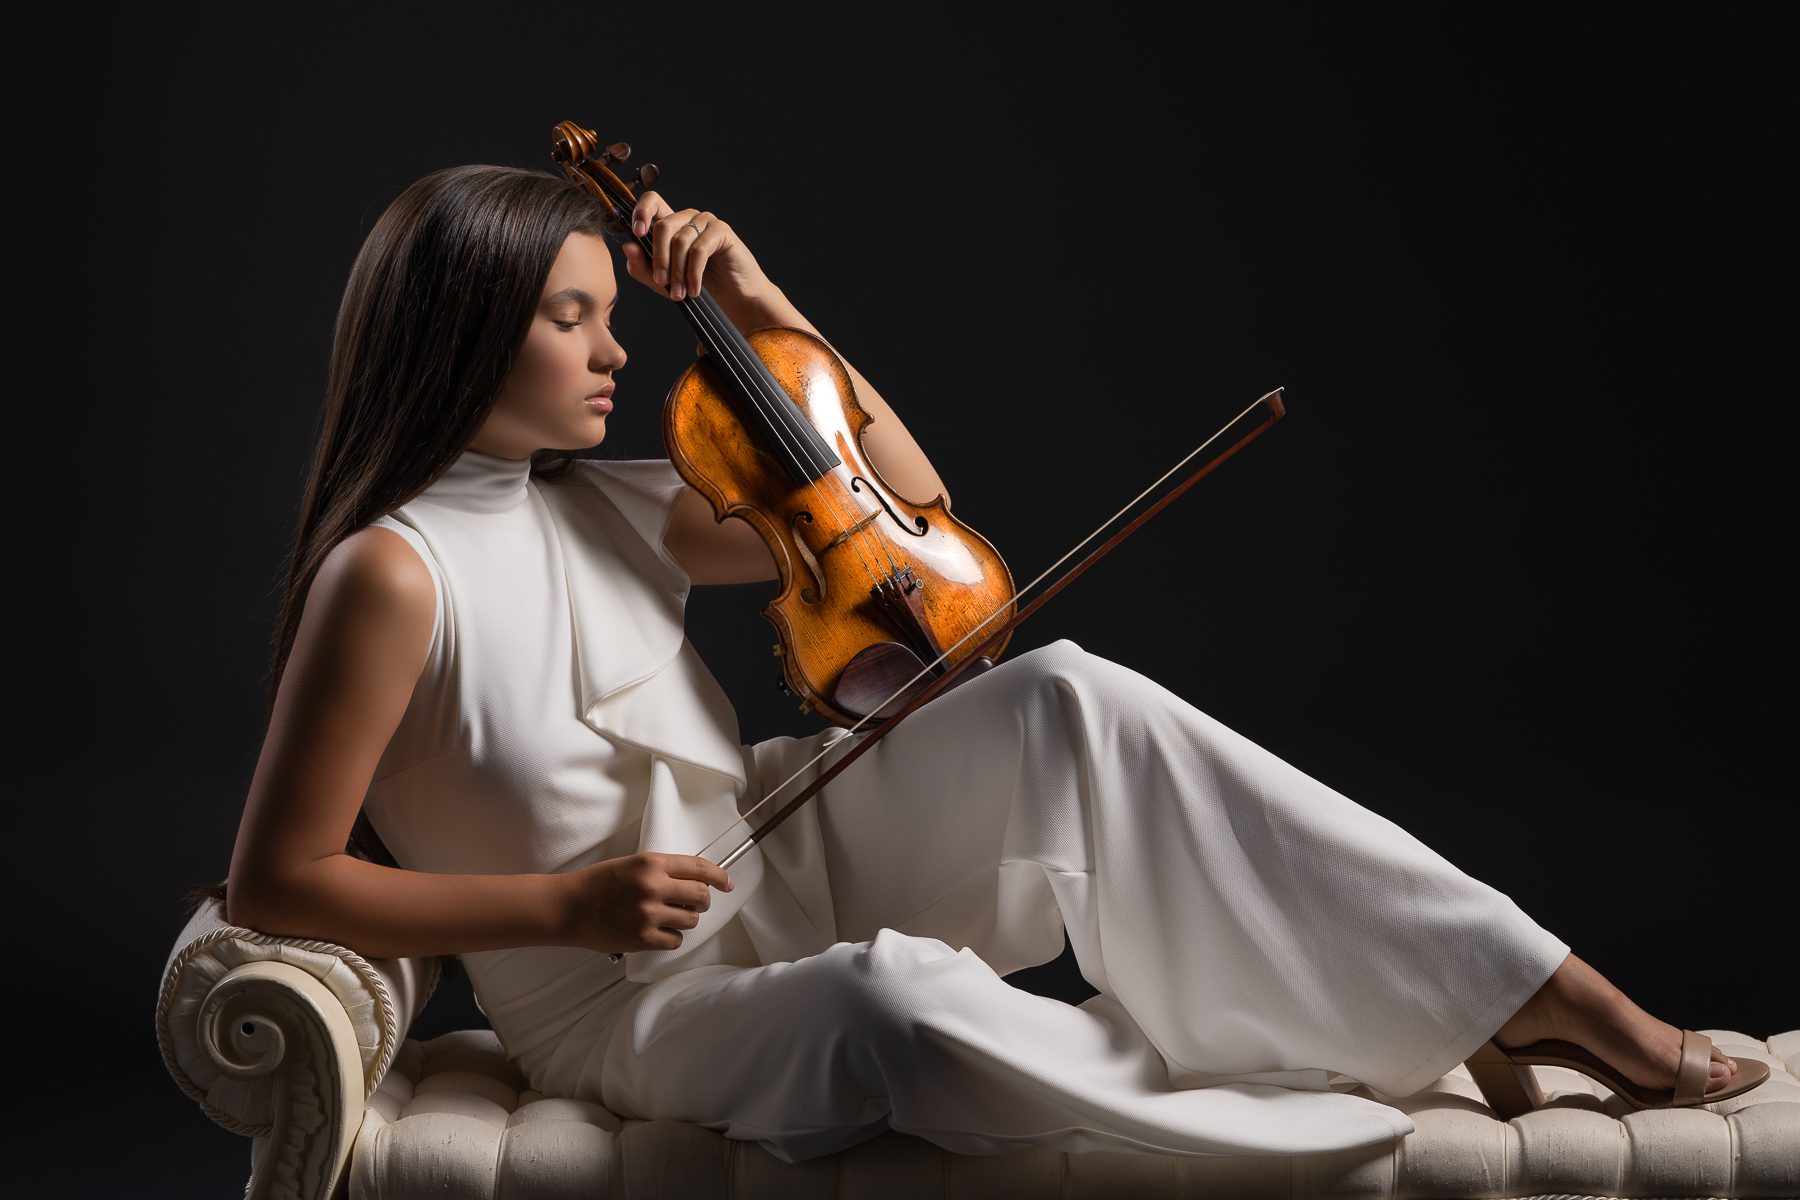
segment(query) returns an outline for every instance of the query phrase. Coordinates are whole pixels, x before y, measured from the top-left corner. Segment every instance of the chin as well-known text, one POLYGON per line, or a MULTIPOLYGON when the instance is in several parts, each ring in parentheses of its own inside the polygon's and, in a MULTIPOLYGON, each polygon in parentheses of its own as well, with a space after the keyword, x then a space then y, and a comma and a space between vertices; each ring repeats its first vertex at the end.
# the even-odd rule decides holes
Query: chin
POLYGON ((544 448, 557 450, 574 451, 589 449, 600 444, 606 434, 603 422, 599 430, 586 429, 566 432, 555 439, 543 443, 544 448))

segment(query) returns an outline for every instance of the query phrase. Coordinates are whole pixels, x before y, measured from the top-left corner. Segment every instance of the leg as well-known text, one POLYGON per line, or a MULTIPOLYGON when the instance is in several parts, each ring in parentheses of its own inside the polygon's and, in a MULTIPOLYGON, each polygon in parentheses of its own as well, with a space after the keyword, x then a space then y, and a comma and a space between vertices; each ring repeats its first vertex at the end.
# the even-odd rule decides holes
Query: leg
MULTIPOLYGON (((1546 1037, 1569 1041, 1590 1050, 1635 1081, 1658 1090, 1675 1086, 1681 1043, 1680 1030, 1651 1016, 1628 998, 1585 961, 1572 954, 1559 971, 1495 1033, 1495 1039, 1503 1048, 1514 1049, 1546 1037)), ((1737 1069, 1735 1061, 1721 1048, 1714 1045, 1708 1090, 1737 1069)))
POLYGON ((1178 1089, 1170 1085, 1163 1062, 1123 1009, 1099 996, 1078 1008, 1010 986, 970 950, 884 928, 866 942, 841 942, 799 960, 752 967, 709 964, 643 986, 576 1054, 561 1050, 547 1093, 598 1100, 625 1118, 682 1120, 757 1143, 790 1163, 848 1148, 891 1127, 959 1153, 988 1155, 1039 1144, 1066 1150, 1190 1155, 1297 1153, 1383 1143, 1413 1130, 1411 1119, 1387 1106, 1341 1093, 1297 1091, 1266 1085, 1178 1089))
MULTIPOLYGON (((1046 960, 1060 950, 1063 921, 1088 982, 1128 1013, 1159 1052, 1176 1087, 1255 1075, 1339 1071, 1390 1095, 1410 1095, 1458 1064, 1528 1000, 1568 957, 1568 947, 1501 893, 1462 872, 1392 822, 1352 802, 1209 717, 1147 677, 1063 640, 1011 659, 916 712, 814 799, 840 939, 862 941, 884 927, 971 948, 1000 972, 1046 960)), ((813 740, 776 739, 757 748, 765 783, 777 781, 811 754, 813 740)))
MULTIPOLYGON (((1300 1153, 1367 1145, 1413 1131, 1405 1113, 1327 1087, 1333 1069, 1394 1095, 1416 1090, 1462 1060, 1557 969, 1568 949, 1498 892, 1465 875, 1395 826, 1261 750, 1143 676, 1062 642, 1020 656, 942 697, 883 740, 784 826, 787 853, 770 859, 804 893, 825 873, 834 943, 790 961, 700 967, 649 985, 560 1051, 547 1091, 599 1099, 624 1115, 692 1120, 797 1159, 849 1146, 889 1125, 961 1152, 984 1153, 1022 1144, 1194 1154, 1300 1153), (1047 960, 1059 950, 1065 920, 1085 975, 1102 993, 1076 1007, 1011 988, 995 971, 1047 960)), ((821 742, 781 738, 756 746, 759 788, 784 780, 821 742)))

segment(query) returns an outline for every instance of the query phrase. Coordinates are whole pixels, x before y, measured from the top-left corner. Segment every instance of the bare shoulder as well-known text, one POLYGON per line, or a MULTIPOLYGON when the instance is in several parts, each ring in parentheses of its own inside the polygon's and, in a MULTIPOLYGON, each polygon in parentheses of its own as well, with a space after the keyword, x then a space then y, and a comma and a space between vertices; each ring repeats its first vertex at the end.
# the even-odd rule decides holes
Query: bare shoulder
POLYGON ((435 580, 416 550, 399 533, 373 524, 349 534, 327 553, 310 587, 303 612, 302 626, 311 625, 313 634, 335 644, 350 643, 361 649, 398 650, 421 669, 429 646, 437 602, 435 580))
POLYGON ((377 601, 386 607, 416 611, 422 608, 427 619, 431 618, 435 604, 435 585, 432 575, 414 547, 403 536, 381 525, 369 525, 346 536, 326 554, 315 582, 315 591, 320 583, 364 601, 377 601))

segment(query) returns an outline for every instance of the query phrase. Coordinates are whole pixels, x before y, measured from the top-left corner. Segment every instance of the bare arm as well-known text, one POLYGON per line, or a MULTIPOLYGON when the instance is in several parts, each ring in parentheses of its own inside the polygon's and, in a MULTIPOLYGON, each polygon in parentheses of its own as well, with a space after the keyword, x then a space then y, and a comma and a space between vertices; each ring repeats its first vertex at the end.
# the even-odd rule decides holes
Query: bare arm
POLYGON ((346 855, 345 841, 384 749, 405 711, 428 653, 435 607, 435 583, 411 546, 390 530, 374 527, 353 533, 330 552, 311 586, 249 792, 230 867, 226 920, 268 933, 333 941, 369 957, 421 956, 561 942, 568 915, 567 877, 543 874, 436 874, 389 868, 346 855))

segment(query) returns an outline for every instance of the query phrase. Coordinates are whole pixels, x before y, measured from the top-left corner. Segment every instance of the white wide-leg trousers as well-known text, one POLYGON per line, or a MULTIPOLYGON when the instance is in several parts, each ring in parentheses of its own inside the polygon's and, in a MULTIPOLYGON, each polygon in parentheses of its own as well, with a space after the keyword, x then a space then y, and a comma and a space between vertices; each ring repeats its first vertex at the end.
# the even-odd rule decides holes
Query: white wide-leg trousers
MULTIPOLYGON (((792 961, 699 967, 644 985, 614 1010, 560 1086, 599 1100, 624 1117, 681 1119, 759 1143, 789 1162, 840 1150, 892 1127, 962 1153, 996 1153, 1026 1146, 1192 1155, 1305 1153, 1368 1145, 1413 1132, 1414 1122, 1397 1108, 1331 1088, 1333 1072, 1394 1097, 1417 1091, 1463 1061, 1546 981, 1570 950, 1502 893, 1464 873, 1401 828, 1289 765, 1141 674, 1062 640, 1016 656, 932 701, 882 739, 763 843, 768 862, 782 870, 781 834, 816 821, 838 941, 792 961), (1065 926, 1084 977, 1100 992, 1077 1007, 1010 986, 1000 975, 1057 957, 1065 926)), ((837 730, 758 743, 753 788, 772 789, 836 735, 841 739, 804 779, 831 765, 862 737, 837 730)))

